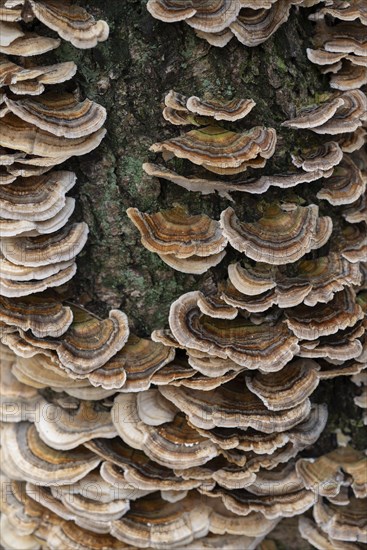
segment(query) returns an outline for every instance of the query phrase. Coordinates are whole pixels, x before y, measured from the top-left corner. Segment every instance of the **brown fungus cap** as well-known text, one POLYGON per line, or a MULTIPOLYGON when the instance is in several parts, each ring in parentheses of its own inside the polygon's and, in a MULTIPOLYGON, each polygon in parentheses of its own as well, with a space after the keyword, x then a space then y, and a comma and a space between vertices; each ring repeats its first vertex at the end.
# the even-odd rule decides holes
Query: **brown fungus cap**
POLYGON ((37 221, 48 220, 60 211, 65 203, 65 194, 76 184, 76 176, 73 172, 63 171, 54 171, 41 176, 26 178, 17 178, 15 181, 8 185, 0 187, 0 216, 7 219, 37 221))
POLYGON ((123 441, 132 447, 143 451, 151 460, 169 468, 187 468, 201 465, 218 455, 219 449, 208 439, 200 435, 194 428, 190 427, 183 415, 172 412, 172 404, 161 396, 162 402, 166 402, 166 418, 171 419, 156 426, 147 424, 140 419, 136 404, 136 396, 132 394, 120 394, 115 399, 112 411, 112 419, 119 434, 123 441))
POLYGON ((68 484, 80 479, 99 464, 101 459, 83 447, 78 447, 71 452, 54 450, 43 442, 38 435, 34 425, 27 422, 22 422, 15 424, 7 424, 3 431, 2 463, 6 472, 12 477, 42 484, 68 484))
POLYGON ((317 194, 318 199, 324 199, 334 206, 350 204, 358 200, 366 191, 367 175, 361 171, 350 156, 345 153, 342 162, 335 168, 331 177, 326 180, 321 190, 317 194))
POLYGON ((350 447, 340 447, 318 458, 314 459, 299 459, 296 465, 298 473, 304 481, 306 487, 313 491, 320 496, 331 497, 338 495, 342 487, 346 485, 351 486, 356 497, 359 498, 366 498, 367 486, 366 471, 367 459, 363 452, 354 449, 350 447))
POLYGON ((361 281, 361 274, 358 264, 353 264, 333 252, 328 255, 312 260, 301 260, 293 264, 291 268, 285 267, 275 267, 259 263, 254 266, 247 265, 243 267, 240 263, 230 264, 228 268, 228 274, 231 283, 239 295, 228 287, 224 290, 223 295, 224 300, 233 303, 234 297, 240 301, 241 306, 250 311, 263 311, 274 304, 282 308, 295 306, 303 302, 309 306, 313 306, 319 302, 325 303, 330 301, 336 292, 353 285, 359 285, 361 281))
POLYGON ((57 334, 55 338, 35 338, 28 334, 21 334, 26 342, 37 348, 56 351, 61 365, 76 374, 84 376, 101 367, 125 345, 129 335, 128 321, 126 314, 119 310, 110 310, 108 318, 101 320, 82 308, 72 306, 73 322, 64 334, 57 334))
POLYGON ((0 46, 0 53, 17 56, 26 57, 37 56, 58 48, 61 43, 60 39, 56 39, 38 35, 34 33, 24 33, 24 35, 10 43, 8 46, 0 46))
POLYGON ((184 388, 176 388, 169 386, 158 388, 161 393, 176 406, 186 414, 193 425, 205 429, 211 429, 215 427, 239 427, 243 429, 252 428, 267 433, 285 431, 295 426, 304 420, 310 412, 310 402, 306 399, 299 405, 285 411, 270 411, 259 398, 247 389, 245 385, 238 387, 238 383, 234 382, 210 391, 188 390, 184 388))
POLYGON ((315 149, 315 148, 303 150, 297 154, 292 154, 292 161, 295 166, 309 172, 313 172, 319 169, 326 171, 339 164, 343 157, 343 153, 337 142, 327 142, 315 149))
POLYGON ((51 234, 32 237, 23 236, 3 238, 0 245, 0 249, 4 257, 9 261, 17 265, 22 265, 28 267, 36 267, 48 265, 55 262, 68 261, 74 258, 82 249, 86 243, 88 232, 88 226, 83 222, 68 225, 51 234))
POLYGON ((8 279, 0 276, 0 291, 2 295, 10 298, 26 296, 44 291, 50 288, 58 287, 68 282, 76 273, 76 262, 70 262, 65 268, 61 268, 55 273, 49 276, 46 276, 39 280, 20 281, 8 279))
POLYGON ((317 501, 314 507, 313 512, 314 517, 317 524, 331 539, 335 539, 341 541, 350 541, 363 543, 367 543, 366 506, 367 502, 366 499, 359 499, 351 497, 349 503, 343 506, 329 502, 325 499, 321 498, 317 501))
POLYGON ((112 522, 111 529, 111 534, 126 543, 141 548, 153 547, 161 550, 171 547, 187 544, 206 535, 209 530, 209 520, 210 508, 202 502, 199 496, 191 495, 176 503, 168 503, 161 498, 157 492, 131 503, 130 511, 119 520, 112 522))
POLYGON ((177 205, 171 209, 162 211, 151 215, 139 212, 137 208, 129 208, 127 212, 128 216, 141 233, 143 245, 149 250, 163 256, 168 254, 183 260, 193 255, 205 257, 222 252, 228 242, 222 234, 220 223, 203 214, 199 215, 190 215, 183 206, 177 205))
POLYGON ((235 20, 242 6, 242 0, 214 0, 214 2, 209 0, 179 1, 181 0, 149 0, 147 6, 148 10, 152 16, 162 21, 169 22, 173 22, 185 20, 189 25, 198 30, 209 32, 222 32, 231 22, 235 20))
POLYGON ((226 130, 218 126, 207 126, 189 132, 180 136, 151 146, 150 151, 170 154, 180 158, 187 159, 196 164, 201 165, 210 170, 231 169, 242 171, 247 168, 246 163, 259 155, 262 159, 268 159, 273 155, 276 143, 276 133, 274 129, 261 127, 255 127, 243 133, 238 133, 226 130))
POLYGON ((41 439, 48 445, 54 449, 65 450, 73 449, 92 438, 97 437, 111 438, 117 435, 112 423, 110 410, 93 402, 79 401, 70 397, 68 405, 71 403, 74 408, 63 407, 52 402, 43 404, 40 408, 40 413, 35 422, 35 426, 41 439))
POLYGON ((331 218, 318 216, 318 207, 314 205, 303 207, 292 205, 288 207, 269 204, 262 217, 256 222, 252 223, 240 222, 231 206, 221 213, 221 224, 224 236, 228 238, 229 242, 233 248, 246 254, 251 259, 276 265, 282 265, 294 262, 312 250, 319 248, 326 243, 331 234, 332 228, 331 218))
POLYGON ((192 96, 187 99, 186 105, 189 111, 207 117, 212 117, 216 120, 220 120, 235 121, 244 118, 253 109, 256 104, 252 99, 243 99, 235 98, 231 100, 202 99, 196 96, 192 96))
POLYGON ((243 9, 234 22, 229 25, 232 32, 243 45, 250 47, 255 47, 264 42, 273 35, 282 24, 288 19, 290 11, 291 5, 297 2, 290 0, 280 0, 268 7, 261 9, 261 3, 254 1, 248 7, 253 9, 243 9))
POLYGON ((89 135, 99 130, 104 124, 106 117, 106 110, 98 104, 87 99, 81 102, 77 101, 73 94, 61 93, 56 94, 51 92, 43 95, 36 99, 24 98, 26 99, 12 100, 6 97, 5 102, 9 110, 15 115, 21 119, 31 124, 56 136, 68 138, 81 138, 89 135))
POLYGON ((203 489, 199 490, 209 497, 216 498, 220 498, 226 508, 236 514, 245 516, 252 512, 260 512, 268 519, 274 519, 284 517, 292 517, 300 514, 312 507, 316 500, 316 496, 310 491, 303 489, 287 492, 287 485, 281 494, 258 495, 254 495, 245 489, 235 490, 230 491, 219 487, 210 492, 203 489))
POLYGON ((356 303, 354 290, 346 287, 343 291, 337 292, 332 300, 325 304, 318 304, 312 307, 301 304, 285 312, 287 319, 286 323, 290 329, 298 338, 308 340, 314 340, 320 337, 334 334, 349 327, 353 327, 359 320, 363 319, 364 315, 361 307, 356 303))
POLYGON ((97 147, 105 136, 106 130, 101 128, 92 134, 77 138, 72 138, 58 137, 47 131, 39 128, 17 117, 14 114, 10 113, 0 119, 0 145, 11 149, 20 150, 28 154, 52 159, 54 164, 67 159, 75 155, 79 156, 88 153, 97 147))
POLYGON ((28 0, 33 13, 41 22, 58 33, 61 38, 70 42, 79 49, 91 48, 97 45, 97 43, 107 40, 109 32, 109 27, 105 21, 95 21, 93 17, 83 8, 79 6, 71 4, 70 0, 67 0, 60 4, 57 0, 28 0))
POLYGON ((93 384, 97 385, 98 380, 101 386, 107 388, 118 388, 124 392, 132 392, 147 390, 153 382, 155 374, 174 360, 175 354, 174 348, 165 346, 159 342, 155 342, 149 339, 140 338, 135 335, 131 334, 123 348, 118 352, 105 364, 103 368, 106 373, 111 372, 111 377, 105 376, 102 379, 98 369, 89 376, 93 384), (126 374, 123 378, 121 373, 126 374))
POLYGON ((288 363, 298 351, 298 339, 293 337, 282 321, 272 325, 266 323, 255 325, 246 319, 238 318, 230 321, 225 319, 215 319, 202 314, 196 303, 200 295, 194 291, 183 295, 171 305, 169 320, 172 333, 181 345, 219 357, 232 359, 235 363, 251 369, 258 368, 260 362, 262 370, 278 370, 288 363))
POLYGON ((199 192, 204 195, 217 192, 221 196, 233 201, 230 195, 231 192, 245 192, 253 194, 260 194, 265 192, 272 186, 283 188, 291 188, 302 183, 314 181, 322 177, 327 177, 327 174, 320 170, 308 173, 301 171, 290 172, 282 175, 262 176, 258 178, 253 178, 243 179, 241 175, 236 181, 215 179, 206 174, 201 176, 182 176, 164 166, 150 163, 143 163, 143 170, 149 175, 171 182, 184 188, 190 191, 199 192))
POLYGON ((299 520, 299 529, 301 536, 316 548, 323 550, 361 550, 361 546, 354 543, 341 542, 331 538, 313 521, 307 517, 301 517, 299 520))
POLYGON ((16 327, 26 331, 31 330, 34 335, 41 338, 48 336, 59 336, 65 332, 71 324, 73 319, 73 314, 70 308, 65 306, 53 296, 49 296, 46 294, 40 295, 9 299, 4 296, 0 297, 0 302, 1 306, 0 313, 0 320, 8 325, 16 327))
POLYGON ((280 371, 270 374, 256 373, 251 377, 246 377, 246 384, 249 390, 257 395, 270 410, 287 410, 301 403, 311 395, 319 383, 318 371, 320 367, 315 361, 302 359, 299 359, 290 363, 280 371))

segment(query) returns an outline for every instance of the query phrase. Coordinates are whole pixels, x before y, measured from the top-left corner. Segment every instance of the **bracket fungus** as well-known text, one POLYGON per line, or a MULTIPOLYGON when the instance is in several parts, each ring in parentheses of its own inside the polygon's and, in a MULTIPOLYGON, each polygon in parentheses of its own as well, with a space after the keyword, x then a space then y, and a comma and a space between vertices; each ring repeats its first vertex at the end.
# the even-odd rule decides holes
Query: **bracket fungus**
MULTIPOLYGON (((309 306, 313 306, 320 302, 327 303, 332 299, 335 293, 353 285, 359 285, 361 281, 361 273, 358 264, 354 264, 334 253, 330 253, 329 255, 307 260, 302 259, 294 263, 291 268, 285 267, 273 267, 267 264, 257 263, 253 267, 249 265, 245 267, 240 263, 230 264, 228 268, 228 274, 230 282, 240 295, 239 307, 243 307, 249 311, 263 311, 275 304, 281 308, 294 307, 301 303, 309 306)), ((224 290, 223 299, 233 304, 233 294, 224 290)))
POLYGON ((288 19, 291 6, 301 4, 302 0, 218 0, 214 2, 200 1, 154 0, 149 0, 147 6, 148 11, 155 18, 168 23, 184 21, 193 28, 198 36, 205 39, 213 46, 224 47, 235 35, 240 42, 246 46, 254 47, 264 42, 288 19))
POLYGON ((233 320, 216 319, 202 314, 197 304, 200 294, 194 290, 182 296, 171 305, 169 321, 173 335, 182 346, 201 351, 220 358, 228 358, 243 367, 252 369, 257 368, 264 370, 280 370, 299 351, 298 338, 293 336, 282 321, 271 325, 267 323, 256 325, 245 319, 237 318, 233 320))
POLYGON ((190 215, 185 208, 176 204, 172 209, 166 210, 153 214, 141 213, 137 208, 129 208, 127 212, 128 216, 140 232, 142 239, 142 244, 149 250, 158 254, 162 260, 178 270, 189 273, 201 273, 220 262, 224 255, 223 251, 227 243, 227 239, 223 235, 219 223, 205 215, 190 215))
MULTIPOLYGON (((289 141, 284 128, 275 157, 257 177, 252 176, 275 154, 277 131, 256 121, 255 101, 226 93, 220 98, 209 93, 187 96, 171 90, 164 99, 163 117, 177 127, 175 136, 150 147, 153 153, 161 153, 167 166, 145 163, 145 173, 201 194, 217 193, 234 204, 222 212, 220 221, 198 212, 195 197, 192 215, 180 204, 149 214, 131 206, 126 212, 140 233, 143 246, 180 272, 200 275, 211 269, 196 290, 179 296, 171 305, 167 329, 155 330, 148 339, 137 325, 131 335, 126 313, 114 308, 102 319, 85 309, 86 296, 73 297, 74 285, 63 286, 76 272, 76 257, 86 244, 88 226, 71 216, 76 200, 66 195, 76 183, 75 173, 54 167, 97 148, 105 134, 106 110, 74 88, 75 63, 70 61, 42 63, 37 56, 55 49, 65 40, 84 50, 108 38, 108 25, 69 0, 0 0, 0 251, 1 415, 2 422, 1 545, 8 549, 122 550, 126 548, 255 549, 280 520, 313 509, 314 520, 301 518, 301 533, 319 548, 361 548, 367 539, 363 512, 367 493, 365 454, 348 446, 312 459, 312 448, 327 424, 327 406, 311 399, 318 385, 339 376, 350 377, 358 386, 354 404, 365 407, 366 319, 366 233, 365 220, 366 157, 362 150, 366 135, 366 11, 361 0, 298 0, 147 0, 151 15, 165 22, 184 21, 212 45, 223 47, 234 37, 251 48, 265 42, 288 17, 292 6, 316 7, 308 12, 317 23, 313 47, 307 57, 329 76, 331 89, 283 126, 311 130, 320 135, 306 142, 298 135, 292 154, 293 165, 278 173, 289 141), (235 192, 263 195, 270 187, 287 190, 300 185, 298 196, 276 190, 258 201, 253 196, 242 204, 235 192), (222 279, 227 267, 214 269, 224 257, 230 243, 228 280, 222 279)), ((223 200, 217 200, 210 211, 221 212, 223 200)), ((328 446, 329 430, 317 449, 328 446)), ((247 92, 242 82, 237 93, 247 92)))
POLYGON ((251 165, 253 160, 260 161, 268 159, 273 155, 276 144, 276 133, 274 129, 257 126, 245 132, 239 133, 227 130, 218 126, 212 125, 193 130, 176 138, 153 144, 149 149, 154 152, 160 152, 169 157, 173 155, 179 158, 187 159, 196 164, 202 166, 211 172, 223 174, 230 174, 243 172, 251 165))
POLYGON ((275 204, 269 204, 263 215, 257 222, 252 223, 240 222, 231 206, 221 213, 221 223, 224 235, 228 240, 232 247, 254 260, 275 265, 283 265, 296 261, 312 250, 322 247, 330 237, 332 230, 332 220, 328 217, 318 217, 318 207, 314 205, 303 207, 292 205, 288 207, 275 204))

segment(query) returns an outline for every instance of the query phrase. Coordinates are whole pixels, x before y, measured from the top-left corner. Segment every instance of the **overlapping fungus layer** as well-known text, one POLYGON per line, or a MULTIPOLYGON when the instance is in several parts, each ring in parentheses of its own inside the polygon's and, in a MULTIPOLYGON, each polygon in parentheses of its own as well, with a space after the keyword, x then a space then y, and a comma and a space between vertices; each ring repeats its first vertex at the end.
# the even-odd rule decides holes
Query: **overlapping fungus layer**
MULTIPOLYGON (((92 151, 104 136, 105 110, 97 104, 68 92, 51 93, 49 85, 72 80, 77 67, 71 62, 40 67, 32 58, 58 47, 60 40, 28 32, 29 24, 35 18, 78 48, 91 48, 108 37, 108 26, 67 0, 1 0, 0 11, 0 82, 2 93, 0 128, 0 272, 1 388, 0 419, 4 423, 1 450, 1 545, 6 549, 121 550, 125 548, 255 549, 281 519, 313 511, 300 520, 300 532, 315 548, 361 548, 366 542, 366 455, 350 447, 340 447, 319 458, 300 458, 298 454, 315 443, 327 423, 327 407, 312 400, 319 382, 338 376, 351 376, 356 385, 355 404, 365 408, 366 364, 366 161, 362 148, 365 140, 366 98, 361 89, 365 67, 363 28, 367 21, 363 2, 328 0, 313 16, 317 21, 314 49, 307 52, 310 59, 331 71, 333 91, 311 106, 307 106, 283 126, 311 130, 320 136, 319 144, 291 152, 287 173, 245 177, 247 169, 261 170, 276 151, 277 131, 260 125, 245 130, 236 128, 256 105, 252 99, 187 96, 171 90, 165 97, 164 118, 178 128, 173 137, 150 147, 152 152, 162 154, 165 164, 145 163, 146 174, 203 194, 217 193, 233 202, 215 219, 177 203, 157 212, 141 212, 132 205, 127 212, 143 245, 175 270, 200 275, 222 262, 218 277, 209 276, 200 287, 177 298, 171 306, 167 325, 146 338, 131 333, 125 313, 113 309, 104 320, 71 301, 56 290, 74 276, 77 256, 87 240, 88 226, 71 218, 75 201, 66 195, 76 182, 74 173, 56 167, 71 157, 92 151), (313 196, 312 203, 301 196, 289 201, 262 200, 249 219, 229 193, 263 194, 271 185, 286 190, 305 183, 313 196), (324 204, 343 209, 336 225, 326 214, 324 204), (177 174, 171 161, 182 158, 183 175, 177 174), (230 264, 223 258, 230 248, 230 264)), ((151 15, 166 22, 186 21, 199 36, 222 48, 235 35, 241 43, 252 47, 264 41, 287 19, 292 5, 315 6, 314 0, 225 0, 205 1, 148 0, 151 15)))

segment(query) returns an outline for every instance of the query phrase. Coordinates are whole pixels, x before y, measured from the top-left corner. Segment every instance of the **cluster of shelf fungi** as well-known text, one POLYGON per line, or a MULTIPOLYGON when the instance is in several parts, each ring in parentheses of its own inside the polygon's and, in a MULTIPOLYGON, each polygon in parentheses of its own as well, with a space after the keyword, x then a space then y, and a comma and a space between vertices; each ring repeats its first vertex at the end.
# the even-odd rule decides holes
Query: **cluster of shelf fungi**
POLYGON ((70 222, 76 201, 66 195, 76 183, 75 173, 57 167, 73 156, 84 155, 98 146, 104 136, 105 109, 97 103, 60 90, 77 72, 74 62, 38 65, 39 56, 58 47, 62 38, 78 48, 91 48, 108 38, 108 26, 66 0, 0 0, 0 250, 1 424, 1 544, 4 549, 105 550, 131 548, 256 549, 282 519, 299 515, 300 534, 318 549, 362 549, 366 541, 367 457, 348 444, 316 458, 300 458, 299 453, 315 444, 327 424, 327 405, 313 402, 312 395, 321 381, 343 376, 356 382, 356 405, 366 408, 367 370, 366 170, 366 8, 364 0, 212 0, 208 1, 148 0, 147 8, 153 16, 166 22, 184 21, 213 46, 224 47, 234 36, 248 48, 264 42, 288 17, 291 9, 316 6, 310 17, 316 21, 315 47, 307 51, 308 59, 330 75, 331 90, 282 126, 320 136, 316 147, 291 152, 288 171, 265 176, 261 171, 277 153, 277 129, 262 126, 246 127, 246 116, 257 112, 252 98, 202 98, 171 91, 165 96, 163 117, 174 125, 171 138, 151 146, 157 162, 144 164, 145 173, 166 183, 204 194, 218 193, 230 203, 217 220, 188 210, 182 203, 151 214, 132 207, 126 213, 141 235, 141 244, 173 269, 189 274, 208 274, 208 285, 180 296, 171 306, 167 328, 153 331, 150 340, 131 333, 126 313, 113 309, 105 320, 77 305, 64 289, 76 272, 76 258, 87 241, 88 225, 70 222), (317 185, 313 201, 269 202, 266 193, 270 187, 294 188, 317 185), (238 215, 232 193, 261 196, 261 208, 248 220, 238 215), (225 278, 209 277, 209 270, 221 265, 229 249, 235 251, 236 261, 228 264, 225 278), (27 31, 34 18, 57 33, 57 39, 27 31), (324 200, 336 211, 332 218, 319 213, 324 200))

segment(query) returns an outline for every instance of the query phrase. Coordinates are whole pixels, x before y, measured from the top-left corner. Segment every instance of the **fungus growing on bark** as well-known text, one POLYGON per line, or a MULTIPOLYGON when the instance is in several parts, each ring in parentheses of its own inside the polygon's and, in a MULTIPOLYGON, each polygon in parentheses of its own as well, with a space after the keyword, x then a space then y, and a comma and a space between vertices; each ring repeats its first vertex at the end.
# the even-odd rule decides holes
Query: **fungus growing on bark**
POLYGON ((69 484, 80 479, 99 464, 100 458, 85 448, 81 446, 70 451, 56 451, 44 443, 39 436, 34 425, 28 422, 13 423, 5 424, 3 431, 3 445, 1 449, 1 456, 5 474, 14 479, 19 479, 47 485, 69 484))
POLYGON ((75 258, 83 248, 86 242, 88 233, 88 226, 84 222, 68 225, 51 234, 32 237, 23 236, 3 238, 0 245, 0 249, 5 259, 17 265, 21 265, 27 267, 37 267, 49 265, 55 262, 68 261, 75 258))
POLYGON ((101 106, 96 103, 86 99, 82 102, 78 102, 73 94, 47 93, 36 99, 27 98, 23 99, 13 100, 5 97, 5 103, 10 111, 22 120, 31 124, 56 136, 68 138, 81 138, 89 135, 99 130, 104 124, 106 117, 106 110, 101 106))
POLYGON ((298 351, 298 338, 294 337, 283 322, 279 322, 272 325, 265 323, 256 325, 243 318, 238 318, 231 320, 216 319, 202 314, 197 304, 200 294, 194 291, 182 296, 171 305, 169 320, 170 327, 174 336, 182 346, 207 353, 220 358, 227 358, 244 367, 252 369, 259 368, 265 371, 270 370, 280 370, 298 351))
POLYGON ((299 116, 283 123, 282 125, 288 127, 298 129, 307 128, 319 134, 329 134, 333 135, 342 134, 346 132, 355 132, 361 125, 366 116, 367 106, 367 99, 364 93, 359 90, 352 90, 346 92, 330 95, 328 99, 320 105, 316 105, 301 110, 299 116))
POLYGON ((272 374, 256 373, 251 377, 246 377, 246 384, 249 390, 261 399, 268 409, 273 410, 284 410, 292 408, 306 400, 316 388, 319 382, 318 372, 319 366, 315 361, 298 359, 279 371, 272 374))
POLYGON ((321 190, 317 194, 318 199, 324 199, 334 206, 350 204, 356 201, 365 193, 366 189, 367 178, 366 174, 361 171, 349 155, 344 154, 343 159, 339 165, 335 167, 332 176, 326 179, 321 190))
POLYGON ((320 337, 334 334, 339 330, 343 330, 348 327, 352 327, 365 316, 361 307, 356 303, 354 291, 349 288, 343 290, 336 293, 333 299, 325 304, 318 304, 313 307, 302 304, 285 311, 287 325, 290 329, 298 338, 308 340, 314 340, 320 337))
POLYGON ((205 215, 190 215, 184 207, 177 205, 171 209, 152 214, 141 213, 137 208, 129 208, 126 213, 140 232, 142 239, 142 244, 149 250, 158 254, 162 260, 179 270, 190 273, 202 273, 220 261, 224 255, 223 251, 227 243, 227 239, 223 235, 219 223, 205 215))
POLYGON ((253 194, 260 194, 266 192, 270 186, 274 186, 282 188, 291 188, 302 183, 314 181, 322 177, 326 177, 331 174, 319 170, 309 173, 301 171, 297 172, 290 172, 287 174, 271 176, 262 176, 258 178, 250 178, 244 179, 240 176, 234 180, 223 180, 217 179, 209 174, 204 174, 196 176, 182 176, 164 166, 150 163, 143 163, 143 169, 148 175, 157 177, 176 184, 190 191, 199 192, 205 195, 217 192, 219 195, 232 200, 230 196, 230 192, 245 192, 253 194))
POLYGON ((55 0, 29 0, 32 14, 44 24, 58 33, 61 38, 70 42, 79 49, 91 48, 97 45, 97 43, 107 40, 109 32, 109 27, 105 21, 95 21, 93 17, 83 8, 79 6, 71 4, 70 0, 65 1, 61 4, 55 0))
POLYGON ((38 433, 42 441, 54 449, 63 450, 68 450, 73 449, 84 443, 84 442, 96 437, 110 438, 115 437, 117 433, 113 426, 111 418, 110 410, 92 402, 84 401, 80 401, 70 398, 65 407, 56 403, 46 402, 40 406, 39 413, 34 423, 38 433))
POLYGON ((193 28, 198 36, 205 39, 213 46, 224 47, 235 35, 242 44, 252 47, 259 45, 268 39, 288 18, 292 4, 300 4, 302 0, 236 0, 232 2, 225 0, 217 0, 214 4, 209 2, 178 2, 174 0, 148 0, 147 8, 153 17, 165 22, 173 22, 184 21, 193 28))
POLYGON ((327 171, 339 164, 343 157, 343 153, 337 142, 328 142, 315 149, 315 148, 303 150, 297 154, 292 154, 292 161, 295 166, 302 169, 307 172, 313 172, 317 170, 327 171))
POLYGON ((101 320, 83 309, 72 306, 73 321, 64 333, 56 332, 54 339, 46 338, 37 338, 25 333, 21 335, 26 343, 40 350, 54 350, 63 366, 78 375, 86 375, 101 367, 125 345, 129 335, 128 323, 126 314, 119 310, 110 310, 108 318, 101 320))
POLYGON ((367 482, 365 475, 367 460, 363 452, 358 451, 350 447, 339 447, 333 451, 316 459, 299 459, 296 465, 297 472, 303 479, 305 486, 317 494, 328 498, 338 495, 343 486, 350 486, 357 498, 366 498, 367 482))
POLYGON ((280 206, 271 203, 266 209, 262 218, 253 223, 240 222, 231 206, 221 213, 221 222, 223 233, 233 248, 244 253, 251 259, 276 265, 283 265, 296 261, 312 250, 322 247, 330 237, 332 229, 332 220, 327 217, 319 217, 317 205, 302 207, 296 205, 280 206))
POLYGON ((19 328, 25 331, 31 330, 34 335, 40 338, 47 336, 54 337, 62 335, 66 331, 73 321, 73 314, 70 307, 65 306, 53 296, 47 296, 47 294, 40 294, 42 295, 29 296, 21 298, 7 298, 4 296, 0 297, 0 320, 7 325, 19 328))
POLYGON ((231 173, 244 172, 254 159, 261 160, 270 158, 274 153, 276 142, 276 130, 257 126, 248 131, 241 133, 226 130, 218 126, 207 126, 189 132, 178 137, 154 144, 149 149, 154 152, 159 152, 168 157, 173 156, 186 159, 215 173, 223 173, 227 170, 231 173))

